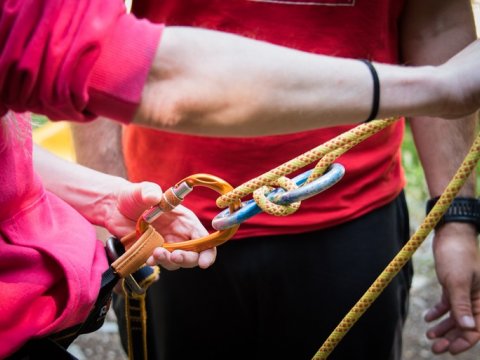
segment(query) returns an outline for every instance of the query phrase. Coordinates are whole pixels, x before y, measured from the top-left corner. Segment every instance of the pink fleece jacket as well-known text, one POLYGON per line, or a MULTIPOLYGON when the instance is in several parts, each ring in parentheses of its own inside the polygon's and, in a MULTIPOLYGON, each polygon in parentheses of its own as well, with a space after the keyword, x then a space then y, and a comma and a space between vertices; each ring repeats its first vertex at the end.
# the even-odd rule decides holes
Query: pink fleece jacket
POLYGON ((161 35, 162 25, 155 25, 126 14, 123 0, 0 0, 0 116, 10 109, 18 112, 31 111, 45 114, 53 120, 90 120, 100 114, 124 122, 130 121, 138 105, 146 78, 161 35))
POLYGON ((141 96, 141 92, 163 28, 138 19, 126 14, 121 0, 0 0, 0 117, 0 211, 0 359, 17 351, 30 338, 44 336, 83 322, 91 309, 98 293, 102 273, 108 267, 102 244, 96 240, 94 228, 78 213, 66 203, 44 189, 32 166, 31 128, 28 117, 18 116, 13 120, 7 110, 22 112, 27 110, 45 114, 52 119, 92 120, 96 115, 109 116, 125 123, 131 120, 141 96))
POLYGON ((0 355, 2 359, 16 350, 32 337, 41 337, 83 322, 97 297, 102 273, 108 266, 102 244, 96 240, 94 228, 72 208, 54 195, 46 191, 32 169, 30 118, 17 116, 16 119, 2 119, 2 128, 0 132, 0 189, 0 280, 0 355))

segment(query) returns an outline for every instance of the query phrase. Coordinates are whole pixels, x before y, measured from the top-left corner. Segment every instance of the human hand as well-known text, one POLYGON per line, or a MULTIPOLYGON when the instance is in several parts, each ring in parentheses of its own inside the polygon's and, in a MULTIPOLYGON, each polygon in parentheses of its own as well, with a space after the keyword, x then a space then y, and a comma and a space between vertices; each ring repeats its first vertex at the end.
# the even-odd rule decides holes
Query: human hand
MULTIPOLYGON (((171 211, 161 215, 153 224, 158 229, 162 229, 161 233, 167 242, 176 242, 199 238, 208 235, 207 230, 203 227, 198 219, 192 211, 181 205, 179 205, 171 211), (187 234, 190 228, 196 229, 190 236, 182 236, 182 234, 187 234), (185 230, 180 232, 179 229, 185 230)), ((199 253, 191 251, 177 250, 170 252, 164 248, 160 247, 155 249, 152 255, 147 261, 148 265, 160 264, 164 267, 170 270, 174 270, 180 267, 189 268, 197 266, 203 269, 207 268, 215 262, 216 254, 216 248, 208 249, 199 253)))
MULTIPOLYGON (((111 206, 105 221, 105 226, 109 232, 118 236, 124 236, 134 231, 137 219, 148 208, 160 202, 162 195, 162 190, 158 185, 150 182, 132 183, 125 181, 112 196, 111 206)), ((152 224, 164 238, 166 242, 174 242, 190 240, 205 236, 207 232, 198 219, 190 210, 180 205, 170 212, 164 213, 152 224)), ((155 249, 152 255, 147 261, 149 266, 159 265, 169 270, 174 270, 182 267, 187 268, 198 266, 202 268, 208 268, 215 260, 217 249, 213 248, 198 253, 189 251, 177 250, 170 252, 164 248, 160 247, 155 249)))
POLYGON ((424 315, 427 322, 438 320, 445 315, 448 316, 427 330, 427 337, 433 341, 432 350, 435 354, 449 352, 454 355, 468 350, 480 340, 480 257, 477 245, 477 234, 472 224, 446 223, 436 232, 434 242, 434 253, 437 276, 443 291, 441 300, 424 315))

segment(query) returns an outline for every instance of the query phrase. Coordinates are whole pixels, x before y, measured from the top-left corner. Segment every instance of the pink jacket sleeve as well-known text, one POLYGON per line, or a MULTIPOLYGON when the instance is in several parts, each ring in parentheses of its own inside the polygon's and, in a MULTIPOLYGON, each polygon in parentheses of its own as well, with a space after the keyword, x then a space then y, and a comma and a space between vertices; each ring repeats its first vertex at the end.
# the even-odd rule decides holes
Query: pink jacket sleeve
POLYGON ((17 112, 31 111, 44 114, 53 120, 65 120, 86 121, 102 115, 124 122, 130 121, 140 101, 141 93, 157 47, 163 27, 138 19, 126 13, 123 2, 118 0, 0 0, 0 116, 10 109, 17 112))

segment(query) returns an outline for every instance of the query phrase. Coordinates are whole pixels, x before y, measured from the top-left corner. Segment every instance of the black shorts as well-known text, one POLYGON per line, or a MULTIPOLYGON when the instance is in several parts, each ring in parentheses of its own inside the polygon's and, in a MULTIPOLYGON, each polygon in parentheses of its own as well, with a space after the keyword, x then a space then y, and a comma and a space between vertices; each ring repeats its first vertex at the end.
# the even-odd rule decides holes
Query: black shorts
MULTIPOLYGON (((147 297, 149 359, 170 360, 202 359, 215 360, 264 360, 275 359, 310 360, 333 330, 401 248, 409 237, 409 220, 403 193, 391 203, 356 220, 324 230, 294 235, 261 237, 229 241, 218 248, 217 260, 210 269, 183 269, 171 272, 163 270, 159 281, 150 288, 147 297)), ((330 356, 330 360, 389 360, 400 359, 401 332, 407 314, 408 294, 413 274, 412 265, 408 263, 344 338, 330 356)), ((123 302, 118 298, 114 306, 120 322, 123 316, 123 302)))

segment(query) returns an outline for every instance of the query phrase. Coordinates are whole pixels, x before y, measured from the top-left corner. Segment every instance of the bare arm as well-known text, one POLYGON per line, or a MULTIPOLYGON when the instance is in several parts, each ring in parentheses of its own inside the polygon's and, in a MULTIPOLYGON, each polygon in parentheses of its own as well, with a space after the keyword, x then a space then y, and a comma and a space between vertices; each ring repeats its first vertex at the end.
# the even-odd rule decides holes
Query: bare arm
POLYGON ((102 173, 57 157, 38 146, 34 147, 34 161, 35 171, 39 174, 46 189, 50 191, 68 203, 93 224, 107 228, 113 234, 117 236, 124 236, 134 229, 129 221, 134 223, 144 209, 160 201, 162 192, 159 186, 151 184, 151 192, 146 191, 144 196, 140 196, 138 204, 130 209, 125 209, 123 225, 117 227, 113 220, 117 215, 118 210, 116 206, 117 198, 122 191, 129 187, 130 183, 122 178, 102 173), (144 198, 146 202, 140 210, 140 205, 144 198))
MULTIPOLYGON (((118 123, 99 117, 96 121, 88 123, 70 123, 77 163, 92 169, 108 174, 126 178, 126 170, 124 165, 123 154, 121 144, 121 138, 122 126, 118 123)), ((100 239, 106 239, 112 235, 103 227, 96 226, 97 237, 100 239)))
MULTIPOLYGON (((429 330, 428 335, 434 342, 432 348, 435 353, 450 352, 454 354, 468 349, 480 339, 480 313, 478 313, 478 297, 480 293, 480 270, 475 227, 469 224, 459 223, 448 223, 435 231, 434 246, 437 274, 444 291, 443 298, 426 316, 427 321, 435 320, 445 314, 449 314, 447 320, 429 330)), ((445 61, 476 38, 470 1, 439 0, 430 0, 418 1, 410 0, 407 5, 402 29, 404 61, 410 65, 437 65, 445 61)), ((440 195, 448 184, 472 144, 476 131, 476 116, 472 115, 452 121, 436 118, 414 117, 410 119, 415 141, 425 173, 431 197, 440 195)), ((473 175, 460 192, 460 196, 475 197, 475 180, 473 175)))
MULTIPOLYGON (((409 0, 407 7, 402 34, 403 40, 403 59, 407 65, 417 66, 430 65, 438 65, 444 62, 475 40, 476 36, 470 1, 466 0, 457 1, 451 0, 431 0, 415 1, 409 0)), ((432 196, 437 196, 441 194, 463 159, 474 139, 476 126, 475 119, 477 115, 470 115, 453 122, 444 120, 432 122, 431 118, 421 117, 410 117, 411 125, 414 132, 416 144, 423 163, 429 189, 432 196), (440 146, 430 146, 436 143, 440 146)), ((461 195, 475 196, 474 178, 462 190, 461 195)))
MULTIPOLYGON (((169 26, 164 32, 142 99, 135 122, 148 126, 157 127, 170 131, 223 136, 221 135, 243 136, 290 132, 337 124, 358 123, 366 119, 371 110, 373 82, 367 67, 361 61, 314 55, 244 38, 234 35, 205 30, 169 26)), ((376 64, 381 84, 380 117, 400 115, 445 114, 449 116, 456 112, 471 113, 479 106, 478 89, 469 91, 476 94, 476 102, 465 104, 462 99, 451 99, 450 92, 455 93, 450 80, 463 75, 475 67, 477 53, 468 57, 470 63, 463 58, 453 66, 409 68, 376 64), (452 107, 447 99, 457 102, 452 107), (457 68, 463 72, 458 75, 457 68)), ((470 71, 474 78, 479 71, 470 71)), ((473 50, 480 52, 479 46, 475 46, 473 50)))
MULTIPOLYGON (((70 119, 83 122, 101 115, 127 122, 134 118, 137 123, 166 130, 198 134, 244 136, 292 132, 337 124, 358 123, 367 118, 372 106, 372 79, 365 65, 356 60, 317 56, 230 34, 194 28, 162 26, 139 20, 126 12, 122 1, 87 1, 81 8, 75 0, 51 1, 31 1, 29 6, 21 6, 21 0, 3 1, 0 28, 0 115, 8 110, 39 112, 54 120, 70 119)), ((377 64, 382 90, 379 117, 402 115, 445 115, 473 113, 480 106, 480 73, 478 69, 480 46, 479 42, 449 65, 437 67, 404 68, 377 64)))

